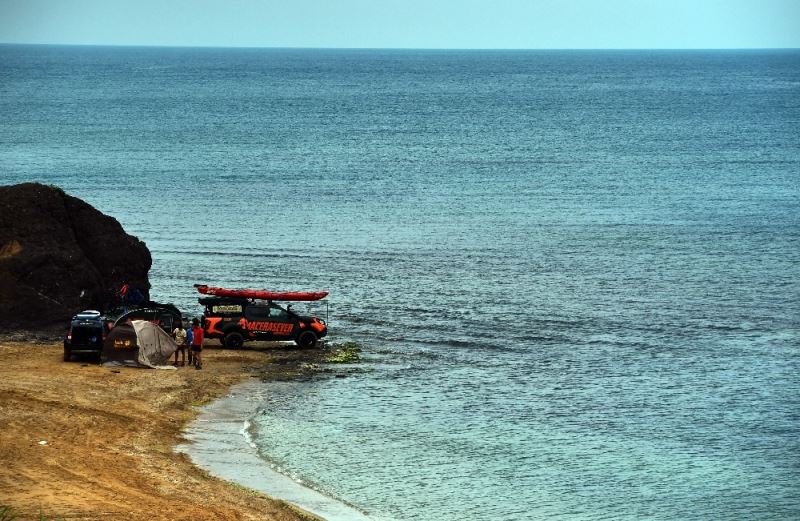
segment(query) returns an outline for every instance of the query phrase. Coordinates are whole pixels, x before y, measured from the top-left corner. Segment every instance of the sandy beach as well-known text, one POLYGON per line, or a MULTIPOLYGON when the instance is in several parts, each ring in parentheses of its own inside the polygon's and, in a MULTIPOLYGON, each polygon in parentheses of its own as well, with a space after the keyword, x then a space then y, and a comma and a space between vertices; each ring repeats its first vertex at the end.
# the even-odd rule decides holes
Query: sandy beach
POLYGON ((63 363, 61 343, 0 342, 0 506, 10 506, 19 519, 39 518, 40 511, 46 519, 91 520, 171 520, 226 519, 309 520, 318 518, 246 488, 220 480, 191 464, 187 456, 173 450, 182 442, 181 429, 197 415, 197 407, 223 395, 234 383, 301 372, 306 361, 320 355, 318 351, 277 350, 273 348, 239 350, 210 349, 204 350, 205 369, 154 370, 104 367, 89 363, 63 363))

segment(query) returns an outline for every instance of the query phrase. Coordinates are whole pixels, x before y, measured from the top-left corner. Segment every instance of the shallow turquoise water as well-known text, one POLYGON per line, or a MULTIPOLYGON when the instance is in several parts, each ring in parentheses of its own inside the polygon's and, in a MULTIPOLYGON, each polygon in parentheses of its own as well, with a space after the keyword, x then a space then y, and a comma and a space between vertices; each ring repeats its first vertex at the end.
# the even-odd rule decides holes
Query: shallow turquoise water
POLYGON ((0 46, 0 182, 38 181, 55 184, 114 216, 153 251, 152 296, 199 313, 192 283, 329 291, 331 341, 355 340, 363 346, 364 363, 313 380, 272 384, 252 428, 265 461, 378 519, 794 519, 800 516, 798 337, 800 221, 800 54, 794 51, 706 52, 529 52, 333 51, 89 48, 0 46))

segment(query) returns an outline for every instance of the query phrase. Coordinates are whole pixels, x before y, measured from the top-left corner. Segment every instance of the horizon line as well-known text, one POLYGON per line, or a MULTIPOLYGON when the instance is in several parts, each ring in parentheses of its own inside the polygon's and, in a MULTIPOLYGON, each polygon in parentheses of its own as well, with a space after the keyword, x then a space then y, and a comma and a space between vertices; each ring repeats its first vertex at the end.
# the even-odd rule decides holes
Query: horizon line
POLYGON ((346 50, 385 51, 717 51, 800 50, 800 47, 506 47, 410 47, 327 47, 305 46, 273 46, 217 45, 161 44, 60 43, 30 42, 0 42, 0 46, 98 47, 139 48, 202 49, 249 49, 272 50, 346 50))

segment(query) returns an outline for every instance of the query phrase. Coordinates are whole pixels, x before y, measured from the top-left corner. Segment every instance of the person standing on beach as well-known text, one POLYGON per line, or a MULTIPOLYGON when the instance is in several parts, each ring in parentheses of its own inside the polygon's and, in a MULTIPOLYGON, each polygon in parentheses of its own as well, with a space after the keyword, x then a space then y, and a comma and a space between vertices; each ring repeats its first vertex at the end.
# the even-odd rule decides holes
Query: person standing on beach
POLYGON ((204 332, 201 326, 200 328, 198 319, 193 319, 191 350, 195 361, 195 369, 202 369, 202 359, 201 355, 204 332))
MULTIPOLYGON (((186 333, 187 339, 186 338, 187 346, 191 346, 193 342, 193 326, 191 326, 186 329, 186 333)), ((191 367, 194 363, 194 357, 191 348, 188 351, 188 362, 191 367)), ((188 323, 188 318, 187 321, 188 323)))
POLYGON ((173 337, 177 345, 177 349, 175 352, 175 358, 174 365, 179 367, 178 355, 180 352, 180 366, 185 366, 186 362, 187 334, 186 330, 183 327, 182 322, 178 322, 173 332, 173 337))

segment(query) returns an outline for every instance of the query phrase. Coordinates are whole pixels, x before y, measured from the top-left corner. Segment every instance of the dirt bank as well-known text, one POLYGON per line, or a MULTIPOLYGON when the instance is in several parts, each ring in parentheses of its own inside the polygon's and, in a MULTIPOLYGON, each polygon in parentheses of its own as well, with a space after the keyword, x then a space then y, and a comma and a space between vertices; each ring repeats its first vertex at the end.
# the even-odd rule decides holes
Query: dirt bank
POLYGON ((47 519, 88 520, 190 520, 227 519, 292 520, 315 519, 282 503, 217 479, 194 467, 185 456, 174 453, 173 448, 180 440, 180 429, 195 416, 194 406, 224 394, 230 385, 252 377, 278 377, 302 368, 306 360, 320 355, 304 351, 281 351, 270 348, 235 351, 208 349, 204 351, 205 369, 151 370, 126 368, 112 369, 81 362, 63 363, 61 344, 0 341, 0 506, 11 506, 20 519, 38 519, 40 510, 47 519))

